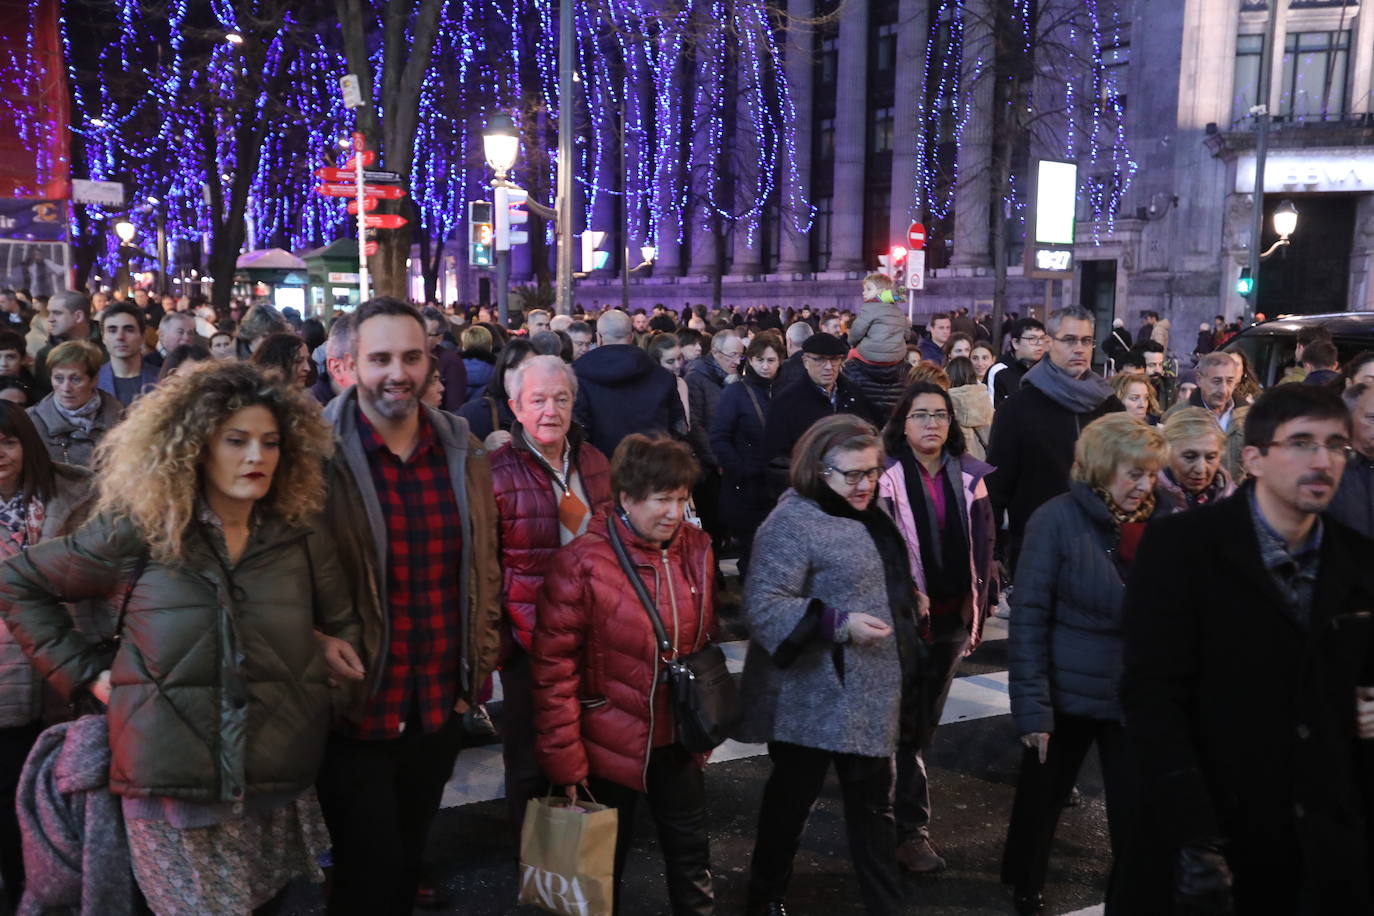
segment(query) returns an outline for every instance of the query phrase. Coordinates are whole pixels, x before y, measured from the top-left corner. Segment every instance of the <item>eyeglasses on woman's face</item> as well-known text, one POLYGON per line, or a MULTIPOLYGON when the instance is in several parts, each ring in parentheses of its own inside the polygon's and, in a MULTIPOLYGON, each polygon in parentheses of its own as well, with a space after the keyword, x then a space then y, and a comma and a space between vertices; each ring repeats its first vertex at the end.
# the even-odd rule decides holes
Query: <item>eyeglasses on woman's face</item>
POLYGON ((847 486, 856 486, 862 479, 871 482, 875 482, 884 470, 880 467, 872 467, 864 469, 843 469, 832 466, 824 466, 824 476, 839 475, 847 486))

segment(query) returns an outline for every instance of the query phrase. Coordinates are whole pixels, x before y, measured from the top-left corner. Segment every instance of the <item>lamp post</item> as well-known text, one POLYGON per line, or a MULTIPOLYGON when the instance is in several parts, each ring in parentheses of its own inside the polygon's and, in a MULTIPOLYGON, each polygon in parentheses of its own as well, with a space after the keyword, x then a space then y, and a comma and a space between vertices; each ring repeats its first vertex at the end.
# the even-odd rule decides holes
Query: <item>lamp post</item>
MULTIPOLYGON (((496 173, 491 185, 496 190, 493 201, 493 208, 505 205, 505 195, 500 192, 507 184, 507 175, 513 167, 519 151, 519 135, 513 120, 506 113, 498 112, 491 115, 483 132, 484 155, 488 166, 496 173)), ((504 327, 509 323, 508 294, 510 263, 509 247, 503 250, 498 244, 493 252, 496 272, 498 320, 504 327)))
POLYGON ((1248 270, 1254 284, 1247 302, 1245 323, 1252 322, 1257 311, 1259 262, 1263 259, 1259 252, 1265 188, 1265 177, 1270 119, 1269 107, 1273 67, 1275 62, 1275 42, 1278 17, 1287 4, 1272 3, 1268 5, 1262 49, 1256 104, 1251 110, 1256 125, 1255 160, 1249 260, 1248 270))
POLYGON ((131 280, 129 267, 131 243, 137 234, 137 228, 132 221, 126 218, 121 218, 113 224, 113 230, 120 243, 119 249, 121 258, 120 275, 114 287, 128 296, 131 280))

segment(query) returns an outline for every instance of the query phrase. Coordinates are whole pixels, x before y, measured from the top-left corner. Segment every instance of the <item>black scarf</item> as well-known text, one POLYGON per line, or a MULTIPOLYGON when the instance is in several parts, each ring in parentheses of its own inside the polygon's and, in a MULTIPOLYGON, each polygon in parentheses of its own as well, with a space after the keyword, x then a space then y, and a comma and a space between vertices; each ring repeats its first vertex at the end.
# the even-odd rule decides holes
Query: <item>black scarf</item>
POLYGON ((972 583, 969 556, 969 540, 963 524, 961 502, 951 480, 950 469, 959 465, 951 458, 939 472, 946 507, 944 528, 937 530, 938 520, 922 479, 922 469, 909 446, 903 445, 897 456, 903 469, 908 500, 911 506, 918 534, 927 595, 933 603, 961 598, 971 593, 972 583))
MULTIPOLYGON (((923 722, 921 679, 926 649, 916 622, 916 595, 905 542, 892 519, 873 502, 861 513, 827 485, 823 484, 815 501, 828 515, 859 520, 873 541, 883 566, 886 589, 901 668, 902 697, 900 707, 900 733, 904 743, 916 742, 923 722)), ((837 645, 837 668, 843 680, 842 646, 837 645)))

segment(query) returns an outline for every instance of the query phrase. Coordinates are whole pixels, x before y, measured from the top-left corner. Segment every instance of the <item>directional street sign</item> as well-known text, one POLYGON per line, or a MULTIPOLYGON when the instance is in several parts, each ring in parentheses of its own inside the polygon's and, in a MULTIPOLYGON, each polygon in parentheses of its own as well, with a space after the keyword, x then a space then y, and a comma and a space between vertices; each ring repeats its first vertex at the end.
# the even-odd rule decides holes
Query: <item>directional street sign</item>
MULTIPOLYGON (((372 151, 366 150, 362 152, 362 160, 365 168, 374 164, 377 155, 372 151)), ((355 157, 351 156, 344 162, 344 168, 351 172, 355 167, 355 157)))
MULTIPOLYGON (((364 212, 371 213, 377 209, 379 202, 378 198, 369 196, 364 199, 364 212)), ((356 215, 358 212, 358 202, 352 199, 347 206, 347 212, 351 215, 356 215)))
POLYGON ((408 224, 408 219, 399 215, 393 214, 384 214, 380 215, 369 215, 365 217, 367 227, 372 228, 379 228, 392 229, 399 228, 408 224))
MULTIPOLYGON (((366 185, 365 190, 365 197, 392 200, 398 200, 406 197, 406 191, 397 185, 383 186, 366 185)), ((352 184, 325 183, 316 187, 316 192, 324 196, 351 198, 355 198, 357 194, 356 186, 352 184)))
POLYGON ((364 180, 369 183, 377 182, 390 183, 399 183, 402 179, 400 175, 394 171, 378 170, 364 170, 364 180))
POLYGON ((378 250, 378 243, 375 241, 369 241, 365 243, 364 252, 365 256, 371 256, 376 254, 378 250))

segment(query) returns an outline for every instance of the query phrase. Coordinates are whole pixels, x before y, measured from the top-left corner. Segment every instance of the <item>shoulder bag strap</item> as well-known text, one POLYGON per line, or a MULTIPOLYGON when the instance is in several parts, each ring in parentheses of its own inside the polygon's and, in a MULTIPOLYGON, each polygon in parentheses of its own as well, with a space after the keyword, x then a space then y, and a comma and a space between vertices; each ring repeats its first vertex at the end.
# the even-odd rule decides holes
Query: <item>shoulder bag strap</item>
POLYGON ((761 426, 766 426, 766 422, 756 392, 745 382, 739 382, 745 385, 746 393, 750 400, 757 418, 761 426))
POLYGON ((500 419, 499 417, 496 399, 492 397, 484 395, 484 399, 489 403, 492 423, 492 430, 497 431, 501 429, 500 419))
POLYGON ((618 532, 618 523, 613 511, 607 519, 609 539, 621 566, 649 617, 654 629, 660 652, 666 659, 674 656, 676 651, 666 632, 656 608, 636 570, 629 558, 618 532))

